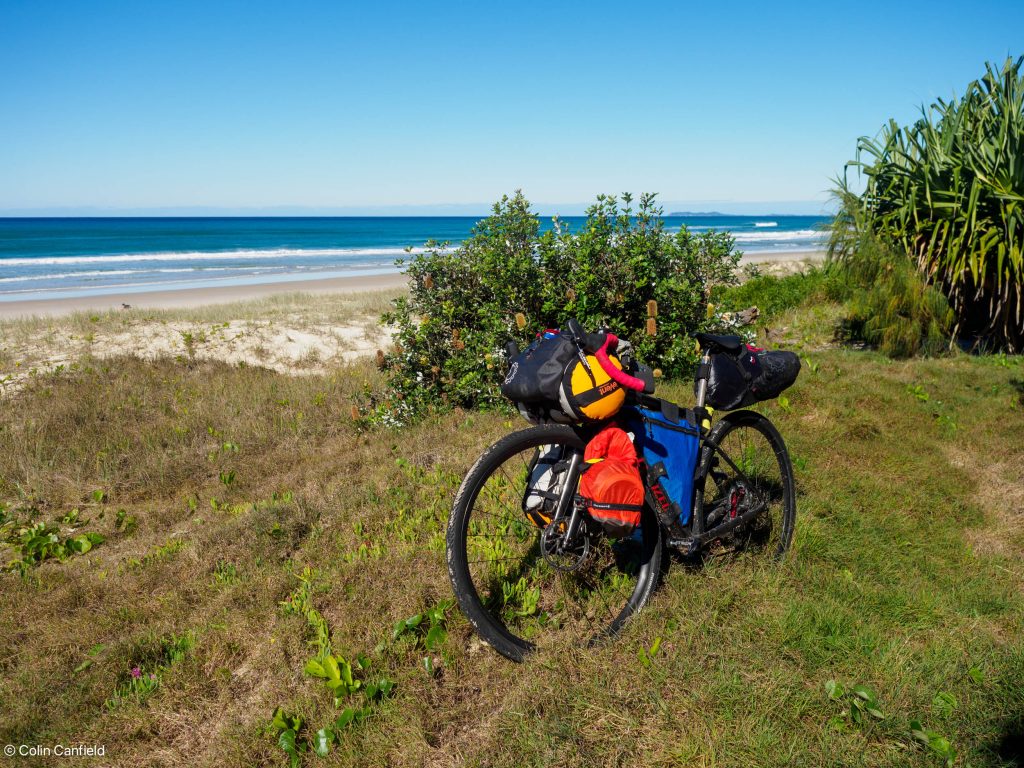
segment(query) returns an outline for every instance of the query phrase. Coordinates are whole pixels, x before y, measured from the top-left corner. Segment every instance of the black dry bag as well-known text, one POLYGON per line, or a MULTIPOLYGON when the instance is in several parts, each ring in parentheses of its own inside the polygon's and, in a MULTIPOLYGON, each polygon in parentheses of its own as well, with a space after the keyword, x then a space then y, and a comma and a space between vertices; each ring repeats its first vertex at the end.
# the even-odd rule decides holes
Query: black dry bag
POLYGON ((707 386, 706 404, 718 410, 730 410, 747 406, 757 402, 775 398, 795 382, 800 370, 800 362, 797 354, 789 351, 766 351, 748 345, 735 353, 721 352, 712 356, 707 386))

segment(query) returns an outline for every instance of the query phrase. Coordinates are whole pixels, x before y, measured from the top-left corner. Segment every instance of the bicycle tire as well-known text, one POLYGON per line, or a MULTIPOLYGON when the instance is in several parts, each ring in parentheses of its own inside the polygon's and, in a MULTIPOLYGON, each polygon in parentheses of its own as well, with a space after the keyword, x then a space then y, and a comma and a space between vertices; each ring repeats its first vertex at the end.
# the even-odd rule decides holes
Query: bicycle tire
MULTIPOLYGON (((766 504, 770 524, 773 532, 777 529, 779 535, 764 545, 763 552, 770 561, 777 562, 785 556, 792 543, 796 521, 796 500, 795 483, 791 460, 782 436, 767 417, 754 411, 742 410, 728 413, 717 422, 705 440, 695 486, 694 505, 694 515, 701 520, 706 520, 709 493, 723 492, 718 482, 713 492, 707 486, 708 477, 713 475, 718 447, 728 444, 730 436, 744 429, 753 430, 764 437, 772 452, 779 475, 780 488, 765 492, 768 496, 777 497, 779 516, 775 519, 772 505, 766 504)), ((743 544, 750 545, 754 542, 753 534, 757 529, 752 525, 741 529, 747 536, 746 542, 740 542, 736 549, 741 550, 743 544)), ((758 515, 758 520, 763 523, 765 515, 758 515)), ((732 478, 728 482, 736 481, 736 476, 734 472, 732 478)), ((726 474, 732 471, 728 466, 726 474)), ((739 539, 733 535, 734 542, 739 539)))
MULTIPOLYGON (((479 502, 482 490, 506 463, 526 452, 545 446, 557 445, 568 451, 584 452, 585 442, 572 427, 559 425, 544 425, 523 430, 506 436, 491 446, 479 457, 462 482, 453 504, 446 535, 448 570, 454 592, 462 611, 480 637, 506 658, 519 662, 538 646, 535 640, 518 633, 495 605, 493 593, 486 599, 480 595, 486 579, 478 573, 475 580, 471 565, 482 561, 470 559, 468 538, 475 511, 478 518, 487 514, 479 502)), ((615 616, 605 626, 593 626, 594 632, 586 641, 591 642, 619 632, 631 616, 645 604, 656 587, 660 571, 662 551, 661 531, 652 510, 645 509, 640 528, 640 540, 636 549, 636 584, 621 609, 609 611, 615 616)), ((536 554, 525 570, 515 571, 531 574, 536 571, 538 580, 558 573, 536 554), (546 565, 550 573, 542 571, 546 565)), ((558 575, 565 601, 572 586, 566 584, 564 576, 558 575)), ((588 596, 595 593, 605 602, 600 589, 591 589, 593 584, 586 584, 590 592, 580 591, 588 596)), ((510 520, 516 511, 524 521, 529 522, 522 510, 509 510, 510 520)), ((514 493, 509 489, 502 498, 514 498, 514 493)), ((534 528, 533 533, 539 542, 540 528, 534 528)), ((630 586, 624 583, 620 588, 623 592, 630 586)), ((524 564, 532 548, 523 557, 524 564)), ((556 623, 549 618, 549 627, 556 623)), ((583 631, 589 632, 591 628, 584 626, 583 631)))

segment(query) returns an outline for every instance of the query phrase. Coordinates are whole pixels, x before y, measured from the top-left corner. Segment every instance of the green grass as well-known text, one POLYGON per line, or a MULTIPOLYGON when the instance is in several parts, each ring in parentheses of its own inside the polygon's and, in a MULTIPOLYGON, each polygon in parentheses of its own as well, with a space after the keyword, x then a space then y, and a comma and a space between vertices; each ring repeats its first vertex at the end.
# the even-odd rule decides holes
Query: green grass
MULTIPOLYGON (((875 353, 818 346, 839 310, 807 305, 780 312, 770 323, 809 359, 784 411, 772 403, 762 406, 782 430, 798 467, 798 525, 792 558, 773 571, 713 560, 699 570, 674 564, 648 607, 616 642, 539 656, 517 667, 480 644, 457 609, 450 609, 432 647, 421 632, 394 632, 396 625, 450 599, 442 534, 452 497, 463 473, 486 445, 524 422, 497 414, 450 413, 401 431, 366 431, 351 419, 350 406, 378 373, 369 362, 302 378, 209 362, 86 361, 75 370, 35 379, 4 401, 0 417, 0 499, 12 513, 57 525, 74 507, 105 540, 85 554, 0 576, 0 743, 103 743, 110 765, 287 765, 271 720, 276 708, 302 717, 301 739, 334 722, 342 711, 322 681, 302 672, 324 627, 334 656, 351 661, 365 653, 371 677, 395 681, 389 695, 371 700, 358 690, 343 701, 369 713, 340 729, 329 757, 301 756, 303 765, 470 765, 935 766, 943 762, 910 733, 913 720, 951 740, 960 766, 1011 766, 1024 748, 1024 532, 1020 525, 1024 496, 1024 364, 1012 357, 891 361, 875 353), (829 680, 871 688, 883 716, 855 723, 825 689, 829 680), (129 687, 133 668, 159 670, 159 684, 139 695, 129 687), (284 610, 280 604, 299 590, 304 572, 311 614, 284 610), (956 706, 935 705, 939 693, 951 694, 956 706)), ((664 395, 689 403, 689 383, 664 384, 664 395)))

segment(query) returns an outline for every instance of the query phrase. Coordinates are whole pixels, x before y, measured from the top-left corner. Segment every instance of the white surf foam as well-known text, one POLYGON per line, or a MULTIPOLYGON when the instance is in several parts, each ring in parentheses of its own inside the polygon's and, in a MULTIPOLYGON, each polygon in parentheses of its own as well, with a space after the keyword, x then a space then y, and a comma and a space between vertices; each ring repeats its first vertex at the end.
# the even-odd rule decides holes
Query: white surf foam
MULTIPOLYGON (((312 258, 345 257, 386 257, 394 259, 407 253, 406 249, 391 247, 351 249, 334 248, 318 249, 291 249, 285 248, 258 250, 250 249, 227 251, 193 251, 48 257, 36 258, 18 257, 0 260, 0 269, 9 266, 49 265, 56 266, 80 264, 111 264, 153 262, 185 261, 263 260, 301 257, 312 258)), ((413 249, 412 253, 422 253, 421 249, 413 249)))
POLYGON ((732 233, 735 240, 740 242, 784 241, 782 242, 819 240, 824 238, 825 233, 815 230, 797 230, 790 232, 785 231, 777 232, 738 232, 732 233))

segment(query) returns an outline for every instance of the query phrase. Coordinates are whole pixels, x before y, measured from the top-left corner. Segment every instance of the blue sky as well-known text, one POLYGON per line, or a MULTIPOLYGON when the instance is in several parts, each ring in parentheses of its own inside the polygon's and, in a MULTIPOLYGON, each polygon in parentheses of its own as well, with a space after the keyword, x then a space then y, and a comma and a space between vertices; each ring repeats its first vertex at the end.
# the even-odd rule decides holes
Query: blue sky
POLYGON ((3 1, 0 11, 0 211, 64 212, 126 210, 239 212, 478 213, 502 194, 520 188, 543 210, 573 213, 600 192, 656 191, 670 209, 816 213, 860 134, 873 134, 886 119, 912 120, 920 103, 954 93, 983 72, 983 62, 1024 53, 1023 2, 765 3, 464 3, 72 2, 3 1))

